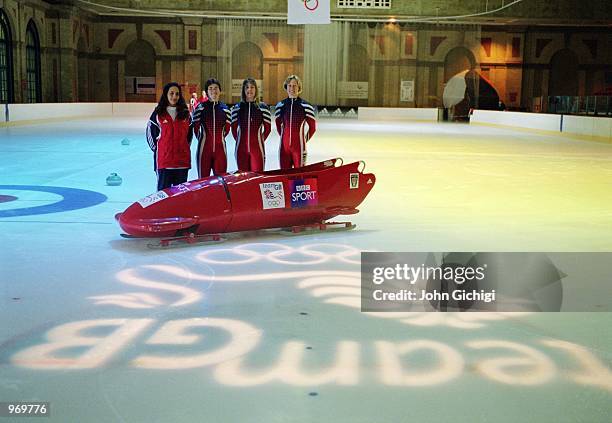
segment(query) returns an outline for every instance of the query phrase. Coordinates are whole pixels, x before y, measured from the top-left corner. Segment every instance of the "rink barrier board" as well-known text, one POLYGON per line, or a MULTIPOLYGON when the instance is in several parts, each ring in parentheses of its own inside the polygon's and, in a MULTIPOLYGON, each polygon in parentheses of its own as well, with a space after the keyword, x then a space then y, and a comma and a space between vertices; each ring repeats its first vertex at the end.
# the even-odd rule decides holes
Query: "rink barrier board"
MULTIPOLYGON (((470 124, 500 127, 549 135, 561 135, 571 138, 608 142, 612 142, 612 118, 581 116, 481 110, 475 110, 470 120, 470 124)), ((33 104, 8 104, 8 122, 7 120, 6 105, 0 112, 0 126, 12 126, 54 122, 58 119, 69 120, 110 116, 133 117, 147 118, 155 107, 155 103, 35 103, 33 104)), ((358 113, 358 121, 438 121, 438 108, 386 108, 360 107, 358 113)))
POLYGON ((112 116, 131 117, 140 117, 144 119, 148 119, 157 105, 157 103, 112 103, 112 116))
POLYGON ((44 119, 56 119, 70 117, 78 117, 107 116, 112 114, 112 103, 31 103, 27 104, 9 104, 9 122, 28 121, 44 119))
POLYGON ((84 118, 109 117, 115 116, 120 117, 141 117, 146 120, 150 115, 156 105, 155 103, 33 103, 29 104, 8 104, 8 113, 9 121, 6 120, 6 111, 3 106, 0 121, 0 126, 12 126, 42 123, 57 122, 58 119, 69 120, 84 118))
POLYGON ((563 123, 562 132, 573 135, 585 135, 597 138, 607 138, 608 140, 612 140, 612 118, 579 116, 565 115, 563 117, 563 123))
POLYGON ((612 142, 612 118, 565 115, 527 113, 519 112, 507 112, 480 110, 475 110, 470 119, 470 124, 498 127, 549 135, 563 136, 575 139, 612 142))
MULTIPOLYGON (((141 117, 145 119, 150 115, 156 104, 152 103, 38 103, 34 104, 9 104, 10 118, 8 124, 12 125, 17 122, 32 123, 52 120, 59 118, 73 118, 103 116, 141 117)), ((359 107, 358 120, 373 121, 405 120, 416 121, 438 121, 438 108, 387 108, 359 107)), ((5 122, 4 117, 1 122, 5 122)))
POLYGON ((526 128, 522 128, 509 125, 485 123, 477 123, 470 123, 473 125, 504 129, 511 130, 515 132, 519 132, 529 134, 536 134, 549 136, 553 136, 583 141, 589 141, 607 143, 612 143, 612 138, 608 137, 599 137, 558 131, 554 131, 526 128))
POLYGON ((554 132, 561 132, 561 115, 527 113, 519 112, 504 112, 485 110, 475 110, 470 118, 470 124, 474 123, 479 124, 481 123, 507 126, 511 127, 540 130, 554 132))
POLYGON ((0 127, 14 127, 32 125, 38 124, 57 123, 59 118, 63 122, 73 121, 80 120, 86 118, 90 119, 103 118, 107 118, 110 116, 90 115, 84 115, 82 116, 64 116, 53 118, 44 118, 24 120, 11 121, 7 122, 0 120, 0 127))
POLYGON ((414 121, 419 121, 438 122, 438 108, 391 108, 369 107, 358 107, 358 120, 361 121, 414 121))

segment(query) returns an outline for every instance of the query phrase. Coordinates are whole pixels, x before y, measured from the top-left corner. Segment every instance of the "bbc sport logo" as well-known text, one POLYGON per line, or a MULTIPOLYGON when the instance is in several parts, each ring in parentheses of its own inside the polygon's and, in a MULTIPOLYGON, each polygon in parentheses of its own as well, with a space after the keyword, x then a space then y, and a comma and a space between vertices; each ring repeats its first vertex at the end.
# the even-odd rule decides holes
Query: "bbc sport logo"
POLYGON ((312 206, 316 206, 318 203, 318 193, 317 178, 307 178, 303 179, 290 180, 290 192, 291 208, 300 208, 312 206))

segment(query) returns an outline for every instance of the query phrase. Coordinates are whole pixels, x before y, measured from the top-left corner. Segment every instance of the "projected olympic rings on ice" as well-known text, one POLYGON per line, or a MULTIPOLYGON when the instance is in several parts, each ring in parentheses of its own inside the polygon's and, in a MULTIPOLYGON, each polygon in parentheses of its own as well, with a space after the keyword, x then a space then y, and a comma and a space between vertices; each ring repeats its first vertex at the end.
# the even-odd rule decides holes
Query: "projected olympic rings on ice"
POLYGON ((361 250, 348 245, 324 243, 310 244, 296 248, 278 243, 250 243, 227 249, 219 249, 201 252, 195 258, 203 263, 228 265, 232 264, 249 264, 261 261, 267 261, 278 264, 295 266, 308 265, 317 265, 332 262, 339 262, 359 265, 361 250))
MULTIPOLYGON (((360 271, 335 270, 332 265, 341 265, 353 269, 360 264, 360 250, 349 245, 334 243, 313 243, 295 247, 278 243, 249 243, 230 248, 221 248, 202 251, 195 255, 197 271, 189 267, 163 264, 142 266, 123 270, 117 274, 118 280, 125 284, 173 295, 174 300, 170 301, 149 292, 136 292, 89 297, 99 305, 113 305, 125 308, 183 307, 204 300, 204 294, 193 283, 207 283, 207 289, 217 283, 250 283, 297 280, 296 288, 303 290, 323 303, 351 308, 360 311, 361 299, 360 271), (258 263, 273 263, 296 269, 263 273, 253 273, 252 266, 258 263), (215 271, 215 266, 237 271, 221 274, 215 271), (321 264, 327 264, 331 267, 326 269, 321 264), (318 270, 310 270, 316 264, 318 270), (308 270, 298 268, 305 265, 308 270), (201 268, 204 264, 206 271, 201 268)), ((527 313, 443 313, 421 312, 382 312, 362 314, 375 318, 388 319, 408 325, 423 327, 443 326, 462 329, 476 329, 486 326, 488 322, 502 320, 527 313)))
POLYGON ((32 207, 15 208, 0 210, 0 218, 47 214, 76 210, 91 207, 102 203, 108 200, 106 196, 98 192, 73 188, 49 186, 27 185, 0 185, 0 191, 29 191, 50 193, 62 196, 61 200, 48 204, 32 207))

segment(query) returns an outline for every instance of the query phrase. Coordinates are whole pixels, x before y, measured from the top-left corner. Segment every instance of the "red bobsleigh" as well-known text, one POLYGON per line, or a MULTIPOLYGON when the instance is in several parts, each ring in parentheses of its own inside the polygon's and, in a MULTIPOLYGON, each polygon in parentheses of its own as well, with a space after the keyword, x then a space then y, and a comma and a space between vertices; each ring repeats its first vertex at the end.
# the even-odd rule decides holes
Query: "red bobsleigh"
POLYGON ((273 228, 282 228, 321 223, 336 216, 358 213, 357 207, 365 198, 375 184, 375 175, 363 173, 363 161, 342 165, 342 159, 332 159, 305 167, 292 169, 258 172, 239 172, 195 180, 171 187, 150 195, 132 204, 122 213, 116 215, 117 222, 128 235, 136 237, 173 237, 177 236, 213 234, 273 228))

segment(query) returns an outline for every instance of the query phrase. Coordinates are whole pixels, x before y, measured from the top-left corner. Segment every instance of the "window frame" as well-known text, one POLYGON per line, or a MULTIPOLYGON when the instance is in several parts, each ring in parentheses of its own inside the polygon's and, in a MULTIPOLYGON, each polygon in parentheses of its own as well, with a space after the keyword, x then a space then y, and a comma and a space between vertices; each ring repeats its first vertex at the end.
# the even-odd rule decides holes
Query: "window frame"
POLYGON ((41 68, 41 55, 40 40, 37 28, 34 22, 30 19, 27 26, 26 33, 26 80, 27 84, 26 89, 26 95, 25 102, 30 103, 40 103, 42 99, 41 68), (29 44, 32 40, 33 44, 29 44))
POLYGON ((10 103, 14 102, 13 60, 12 47, 12 34, 9 22, 8 17, 2 8, 0 8, 0 103, 10 103))

